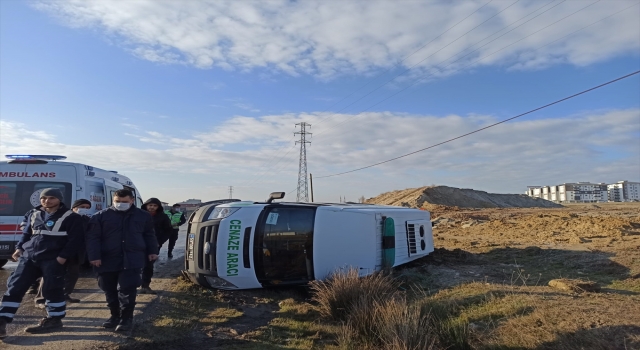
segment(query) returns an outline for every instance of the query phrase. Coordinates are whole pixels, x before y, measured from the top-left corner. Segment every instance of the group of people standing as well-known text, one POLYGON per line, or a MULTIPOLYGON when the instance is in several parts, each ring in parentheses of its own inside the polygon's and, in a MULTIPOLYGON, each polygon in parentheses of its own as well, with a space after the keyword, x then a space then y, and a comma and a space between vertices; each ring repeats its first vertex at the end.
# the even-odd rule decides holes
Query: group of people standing
POLYGON ((113 193, 112 206, 89 217, 86 213, 92 203, 85 199, 76 200, 70 208, 65 205, 62 192, 55 188, 47 188, 40 193, 40 205, 28 212, 22 225, 23 235, 12 258, 19 264, 7 281, 7 289, 0 301, 0 338, 6 337, 6 325, 12 322, 24 296, 32 285, 41 277, 38 293, 44 301, 47 316, 36 325, 24 329, 31 334, 57 330, 63 326, 61 320, 66 316, 66 304, 80 301, 70 296, 78 279, 80 266, 86 257, 96 272, 99 287, 104 292, 111 317, 101 325, 106 328, 113 328, 117 331, 131 331, 137 294, 156 294, 150 287, 154 265, 163 244, 169 240, 168 258, 172 257, 180 226, 186 221, 177 204, 165 212, 160 201, 156 198, 149 199, 138 209, 135 205, 134 195, 129 189, 122 189, 113 193))

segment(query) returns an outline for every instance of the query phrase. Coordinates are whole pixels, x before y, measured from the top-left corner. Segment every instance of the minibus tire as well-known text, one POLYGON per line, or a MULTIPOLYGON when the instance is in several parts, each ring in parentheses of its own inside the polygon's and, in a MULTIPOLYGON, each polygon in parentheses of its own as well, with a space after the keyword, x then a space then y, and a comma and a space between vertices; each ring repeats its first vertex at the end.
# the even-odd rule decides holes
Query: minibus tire
POLYGON ((8 261, 8 259, 0 259, 0 268, 2 268, 8 261))

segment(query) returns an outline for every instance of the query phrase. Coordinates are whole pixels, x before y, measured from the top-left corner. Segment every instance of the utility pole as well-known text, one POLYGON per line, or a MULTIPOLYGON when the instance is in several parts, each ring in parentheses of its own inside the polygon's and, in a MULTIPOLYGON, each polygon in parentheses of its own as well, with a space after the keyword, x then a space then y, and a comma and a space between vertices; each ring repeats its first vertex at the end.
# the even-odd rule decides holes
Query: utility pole
POLYGON ((233 186, 229 186, 229 199, 232 199, 233 197, 233 186))
POLYGON ((311 189, 311 202, 314 202, 314 194, 313 185, 312 174, 309 174, 310 183, 311 189))
POLYGON ((297 202, 309 202, 307 172, 306 144, 310 144, 311 142, 306 140, 306 136, 312 134, 309 132, 307 132, 306 128, 312 125, 305 122, 301 122, 294 125, 300 126, 300 131, 294 133, 294 135, 300 135, 300 140, 295 142, 300 144, 299 169, 297 191, 297 202))

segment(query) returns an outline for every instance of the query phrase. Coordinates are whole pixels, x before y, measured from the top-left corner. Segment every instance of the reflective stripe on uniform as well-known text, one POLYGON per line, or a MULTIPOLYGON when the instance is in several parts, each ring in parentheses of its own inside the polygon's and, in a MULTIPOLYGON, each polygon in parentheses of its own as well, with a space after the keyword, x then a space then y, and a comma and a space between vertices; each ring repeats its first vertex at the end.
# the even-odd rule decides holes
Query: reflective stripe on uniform
POLYGON ((52 307, 61 307, 66 305, 66 302, 63 301, 63 302, 52 303, 46 300, 45 305, 52 307))
POLYGON ((34 229, 32 234, 35 235, 40 235, 59 236, 67 236, 67 232, 65 231, 58 231, 40 230, 36 230, 34 229))
POLYGON ((0 308, 3 307, 11 307, 16 308, 20 307, 21 303, 19 302, 14 302, 2 301, 4 302, 0 302, 0 308))
POLYGON ((47 312, 48 316, 62 316, 66 315, 66 312, 65 311, 61 311, 59 312, 47 312))
MULTIPOLYGON (((72 210, 69 210, 64 214, 57 220, 55 225, 52 229, 53 232, 59 232, 61 226, 64 220, 69 216, 74 213, 72 210)), ((66 231, 65 234, 66 236, 66 231)))
POLYGON ((11 319, 14 318, 14 314, 10 313, 0 313, 0 317, 4 317, 11 318, 11 319))

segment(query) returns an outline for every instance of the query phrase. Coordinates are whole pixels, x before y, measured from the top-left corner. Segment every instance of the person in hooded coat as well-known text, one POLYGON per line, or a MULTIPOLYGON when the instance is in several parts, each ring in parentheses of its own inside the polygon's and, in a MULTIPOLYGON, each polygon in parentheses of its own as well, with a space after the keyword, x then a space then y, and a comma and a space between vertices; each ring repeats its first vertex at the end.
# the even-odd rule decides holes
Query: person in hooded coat
MULTIPOLYGON (((162 246, 170 237, 173 231, 170 219, 164 214, 162 204, 160 200, 156 198, 149 198, 140 208, 150 213, 153 218, 155 235, 159 245, 158 252, 162 246)), ((153 275, 155 260, 151 261, 147 261, 142 273, 142 285, 137 294, 157 294, 150 287, 150 283, 153 275)))

